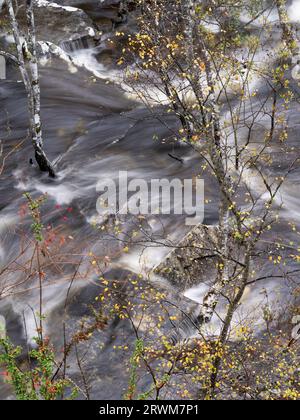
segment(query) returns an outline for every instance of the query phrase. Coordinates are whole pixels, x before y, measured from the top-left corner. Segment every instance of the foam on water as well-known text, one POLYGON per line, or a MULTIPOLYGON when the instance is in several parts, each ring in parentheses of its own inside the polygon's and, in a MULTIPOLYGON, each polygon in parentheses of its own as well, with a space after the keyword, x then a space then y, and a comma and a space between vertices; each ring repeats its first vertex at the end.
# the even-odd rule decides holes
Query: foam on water
POLYGON ((293 0, 292 4, 289 6, 288 11, 289 18, 294 22, 299 23, 300 21, 300 0, 293 0))

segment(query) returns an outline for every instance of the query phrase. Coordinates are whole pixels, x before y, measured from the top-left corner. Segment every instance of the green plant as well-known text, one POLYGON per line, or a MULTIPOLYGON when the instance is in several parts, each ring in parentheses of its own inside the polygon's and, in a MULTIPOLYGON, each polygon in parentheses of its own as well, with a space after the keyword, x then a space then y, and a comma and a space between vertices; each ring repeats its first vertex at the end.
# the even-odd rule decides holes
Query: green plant
POLYGON ((43 242, 43 237, 42 233, 43 229, 43 225, 41 221, 40 206, 45 202, 46 198, 46 196, 42 196, 36 200, 33 200, 30 194, 25 192, 24 196, 28 201, 28 205, 33 222, 31 226, 34 235, 36 240, 39 242, 43 242))
POLYGON ((132 400, 137 387, 137 370, 139 366, 139 364, 140 358, 143 353, 144 349, 144 344, 143 340, 139 339, 137 339, 135 343, 134 351, 130 359, 130 371, 129 386, 124 398, 127 400, 132 400))
POLYGON ((66 391, 70 399, 74 399, 77 394, 77 389, 68 379, 53 379, 53 374, 56 368, 55 357, 54 352, 48 341, 41 342, 40 339, 35 339, 37 344, 37 348, 30 351, 28 361, 25 366, 19 361, 23 349, 19 346, 14 346, 9 339, 0 339, 0 362, 6 370, 5 375, 8 381, 12 386, 18 400, 54 400, 61 399, 66 391))

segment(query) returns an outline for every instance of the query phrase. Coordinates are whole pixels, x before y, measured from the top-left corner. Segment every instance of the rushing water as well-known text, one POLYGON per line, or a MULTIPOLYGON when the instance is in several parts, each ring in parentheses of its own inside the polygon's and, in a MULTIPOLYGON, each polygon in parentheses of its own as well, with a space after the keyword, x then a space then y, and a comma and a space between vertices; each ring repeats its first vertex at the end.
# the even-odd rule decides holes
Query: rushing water
MULTIPOLYGON (((106 178, 117 179, 120 170, 128 171, 130 177, 146 179, 169 177, 189 178, 198 171, 199 161, 190 148, 163 142, 171 135, 167 126, 177 126, 173 117, 164 116, 166 125, 160 124, 135 102, 126 98, 124 92, 112 83, 100 79, 95 83, 88 81, 90 74, 82 70, 75 74, 68 73, 65 65, 56 61, 54 66, 41 68, 41 79, 44 131, 47 152, 51 160, 59 160, 57 180, 49 180, 46 174, 42 176, 37 169, 29 165, 29 160, 32 156, 32 148, 29 141, 9 160, 1 180, 1 251, 0 255, 2 267, 19 253, 21 239, 17 233, 20 222, 19 209, 24 203, 23 192, 30 192, 34 197, 47 192, 48 199, 42 210, 48 224, 55 225, 64 224, 64 231, 73 237, 72 248, 87 254, 91 250, 97 255, 111 254, 111 248, 118 247, 112 240, 104 243, 93 226, 93 220, 97 216, 96 203, 98 196, 96 185, 99 180, 106 178), (72 211, 67 221, 62 221, 62 216, 72 206, 72 211), (170 153, 184 159, 182 163, 170 157, 170 153), (154 142, 154 135, 161 139, 154 142)), ((5 140, 5 153, 17 141, 26 137, 27 119, 23 85, 16 82, 2 82, 1 87, 1 135, 5 140), (8 134, 5 129, 7 124, 11 126, 8 134)), ((23 344, 25 339, 22 314, 25 310, 28 336, 34 336, 35 325, 30 307, 38 309, 39 295, 37 290, 1 300, 0 311, 7 319, 7 333, 18 343, 23 344)), ((55 317, 55 312, 65 298, 68 282, 59 281, 56 273, 44 289, 44 310, 52 323, 47 327, 49 335, 54 335, 61 325, 61 319, 55 317)), ((134 249, 120 261, 113 261, 122 267, 137 272, 144 271, 159 262, 163 255, 163 248, 155 248, 143 255, 144 261, 140 261, 140 250, 134 249)), ((186 231, 183 218, 173 216, 164 219, 166 232, 175 239, 183 236, 186 231)), ((91 300, 98 293, 91 280, 84 281, 82 296, 84 302, 91 300)), ((213 223, 216 217, 212 209, 206 213, 206 223, 213 223)), ((22 219, 22 226, 28 232, 30 228, 30 219, 22 219)), ((83 314, 79 304, 73 314, 76 318, 83 314)), ((97 363, 102 375, 108 370, 104 357, 105 367, 97 363)), ((14 273, 6 281, 16 282, 18 274, 14 273)), ((24 287, 32 290, 32 283, 24 287)))
MULTIPOLYGON (((161 109, 156 109, 153 116, 138 102, 129 98, 121 88, 113 82, 114 72, 108 70, 94 58, 93 49, 75 50, 89 45, 73 44, 65 48, 88 68, 101 78, 94 80, 90 72, 83 68, 71 73, 63 62, 54 60, 41 68, 42 114, 46 149, 50 159, 57 161, 58 177, 52 181, 28 163, 33 154, 29 139, 7 161, 0 185, 0 266, 3 267, 19 253, 22 242, 20 231, 30 232, 30 218, 19 215, 25 200, 21 194, 28 191, 35 197, 47 192, 49 198, 43 207, 44 225, 61 226, 65 237, 72 236, 70 249, 76 249, 78 253, 87 254, 91 251, 96 255, 119 255, 120 242, 105 240, 92 224, 97 220, 96 204, 97 198, 96 185, 99 180, 106 178, 117 179, 120 170, 129 172, 129 176, 149 180, 155 178, 190 178, 199 173, 200 160, 188 146, 171 142, 172 130, 178 126, 176 120, 161 109), (155 117, 155 113, 160 115, 161 123, 155 117), (170 155, 179 157, 182 161, 173 159, 170 155)), ((26 138, 27 126, 26 101, 22 84, 16 81, 16 75, 11 80, 0 82, 0 136, 4 141, 4 152, 8 152, 15 143, 26 138)), ((26 341, 24 323, 25 318, 27 339, 33 337, 35 328, 33 312, 38 311, 39 293, 30 281, 17 289, 18 295, 8 296, 0 301, 0 313, 6 320, 8 333, 16 343, 22 344, 26 341)), ((100 352, 94 340, 90 349, 89 371, 95 378, 93 397, 102 398, 119 398, 126 383, 122 361, 112 350, 112 343, 108 341, 100 352)), ((61 307, 65 299, 69 283, 53 271, 53 278, 48 278, 44 291, 44 311, 47 315, 47 333, 58 342, 61 334, 61 307)), ((113 258, 114 275, 121 277, 129 271, 146 273, 161 260, 167 251, 161 247, 151 248, 141 254, 141 247, 133 247, 128 254, 113 258)), ((282 199, 285 205, 281 212, 283 220, 299 222, 299 193, 300 171, 296 170, 282 191, 282 199)), ((88 310, 86 304, 94 299, 98 291, 92 276, 76 284, 76 298, 68 314, 70 323, 86 314, 88 310)), ((205 223, 214 224, 217 220, 217 189, 213 180, 206 175, 205 195, 210 201, 205 210, 205 223)), ((164 234, 174 241, 182 238, 187 231, 183 217, 169 216, 163 218, 164 234)), ((289 143, 299 153, 299 104, 295 102, 289 111, 290 129, 289 143)), ((121 343, 122 334, 133 334, 125 321, 111 326, 110 334, 115 336, 114 345, 121 343)), ((246 311, 258 306, 261 298, 256 291, 249 290, 246 311)), ((206 286, 197 285, 185 294, 192 299, 200 302, 206 286)), ((280 150, 273 149, 274 161, 273 175, 286 166, 285 162, 281 162, 280 150)), ((9 273, 6 282, 18 283, 22 274, 9 273)), ((152 230, 157 233, 162 230, 160 222, 149 220, 152 230)), ((276 285, 271 280, 261 286, 275 293, 276 285)), ((0 399, 10 396, 8 388, 0 385, 0 399)), ((248 185, 255 184, 254 174, 249 174, 248 185)), ((284 232, 279 225, 274 235, 282 236, 284 232)), ((291 233, 289 239, 297 242, 297 233, 291 233)), ((258 83, 258 87, 262 92, 265 85, 258 83)), ((288 289, 283 293, 288 297, 288 289)))

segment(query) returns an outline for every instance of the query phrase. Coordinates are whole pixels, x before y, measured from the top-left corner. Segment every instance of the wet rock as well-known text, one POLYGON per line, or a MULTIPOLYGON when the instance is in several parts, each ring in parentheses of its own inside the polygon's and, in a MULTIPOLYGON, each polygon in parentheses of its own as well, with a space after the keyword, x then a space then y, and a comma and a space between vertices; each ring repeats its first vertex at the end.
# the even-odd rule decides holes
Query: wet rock
MULTIPOLYGON (((180 241, 175 249, 171 251, 167 257, 153 270, 154 275, 164 278, 168 283, 177 293, 182 295, 186 291, 202 284, 206 287, 213 283, 217 273, 216 265, 218 256, 216 251, 217 247, 219 232, 219 227, 203 225, 199 225, 193 229, 180 241)), ((173 331, 171 337, 174 344, 191 337, 197 336, 198 332, 197 320, 199 313, 199 303, 186 297, 180 304, 183 309, 180 316, 174 325, 173 331)))
MULTIPOLYGON (((88 37, 92 38, 97 36, 97 29, 90 17, 82 10, 78 8, 65 6, 44 0, 38 0, 35 4, 34 8, 37 34, 38 40, 49 41, 58 45, 63 42, 84 37, 88 37)), ((18 12, 18 21, 23 29, 23 31, 26 27, 25 7, 21 5, 18 12)), ((8 19, 6 8, 3 9, 2 15, 4 19, 8 19)))
POLYGON ((159 266, 154 269, 155 274, 160 275, 165 278, 178 289, 182 291, 199 284, 203 282, 207 283, 209 279, 215 278, 216 270, 217 255, 215 250, 218 238, 218 227, 201 225, 194 228, 178 245, 159 266))
MULTIPOLYGON (((65 52, 70 53, 80 49, 94 48, 94 55, 98 62, 110 69, 115 69, 120 58, 123 54, 123 50, 127 44, 129 34, 133 34, 136 30, 136 16, 134 3, 130 1, 127 2, 126 9, 122 9, 120 0, 104 0, 100 1, 90 0, 85 1, 81 0, 57 0, 57 4, 65 8, 76 8, 81 10, 92 20, 95 27, 99 29, 95 31, 95 36, 74 35, 56 44, 60 46, 65 52)), ((126 57, 126 63, 131 61, 132 57, 126 57)))
POLYGON ((57 0, 58 3, 66 7, 75 7, 84 11, 94 22, 97 25, 105 32, 110 32, 120 26, 124 29, 125 25, 128 28, 135 25, 135 19, 131 19, 136 9, 136 2, 129 0, 86 0, 88 1, 80 0, 57 0))
POLYGON ((87 13, 91 17, 94 19, 114 19, 118 16, 121 0, 57 0, 57 3, 67 7, 75 7, 81 9, 87 13))

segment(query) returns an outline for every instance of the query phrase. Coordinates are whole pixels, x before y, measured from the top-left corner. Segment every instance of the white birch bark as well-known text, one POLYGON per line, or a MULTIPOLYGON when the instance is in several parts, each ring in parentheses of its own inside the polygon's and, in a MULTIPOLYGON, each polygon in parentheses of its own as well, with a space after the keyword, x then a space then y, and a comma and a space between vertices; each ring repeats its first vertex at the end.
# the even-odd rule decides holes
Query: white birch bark
POLYGON ((28 73, 26 69, 24 56, 22 47, 22 43, 20 33, 19 26, 17 22, 12 1, 13 0, 6 0, 6 5, 7 3, 9 17, 15 43, 19 65, 20 72, 24 83, 25 88, 28 94, 29 96, 30 94, 30 79, 28 73))
POLYGON ((29 64, 31 75, 31 88, 33 99, 33 111, 31 114, 32 138, 36 159, 39 166, 42 171, 48 171, 50 176, 54 177, 55 175, 53 167, 51 163, 48 159, 43 149, 43 139, 42 132, 41 113, 40 86, 36 45, 36 37, 35 24, 32 0, 27 0, 27 6, 26 13, 27 17, 28 33, 29 64))
POLYGON ((45 172, 48 172, 51 177, 55 177, 55 173, 52 165, 45 153, 43 148, 42 127, 41 123, 40 90, 39 76, 36 49, 36 40, 33 7, 31 0, 26 0, 26 9, 28 29, 28 42, 22 42, 20 32, 13 5, 12 0, 6 0, 7 7, 17 52, 17 58, 8 53, 0 52, 0 54, 12 59, 18 65, 28 98, 28 107, 30 119, 30 127, 33 147, 35 152, 35 157, 40 169, 45 172))
POLYGON ((219 213, 219 222, 220 232, 218 244, 218 252, 220 255, 218 271, 216 280, 204 297, 197 320, 199 328, 205 323, 209 323, 212 318, 220 297, 224 288, 230 280, 229 273, 229 238, 230 202, 229 198, 231 186, 231 182, 230 178, 226 173, 224 162, 226 158, 226 146, 222 141, 221 128, 219 111, 215 93, 214 74, 210 58, 205 45, 201 39, 196 38, 196 7, 200 0, 187 0, 184 4, 186 20, 185 27, 186 36, 188 41, 187 50, 187 60, 191 67, 191 72, 197 89, 193 89, 203 103, 203 96, 200 78, 194 71, 194 45, 196 41, 200 46, 202 59, 205 65, 206 82, 210 90, 209 100, 210 106, 210 115, 203 115, 203 120, 205 124, 211 119, 211 129, 207 136, 208 140, 210 158, 219 182, 222 196, 219 213))

